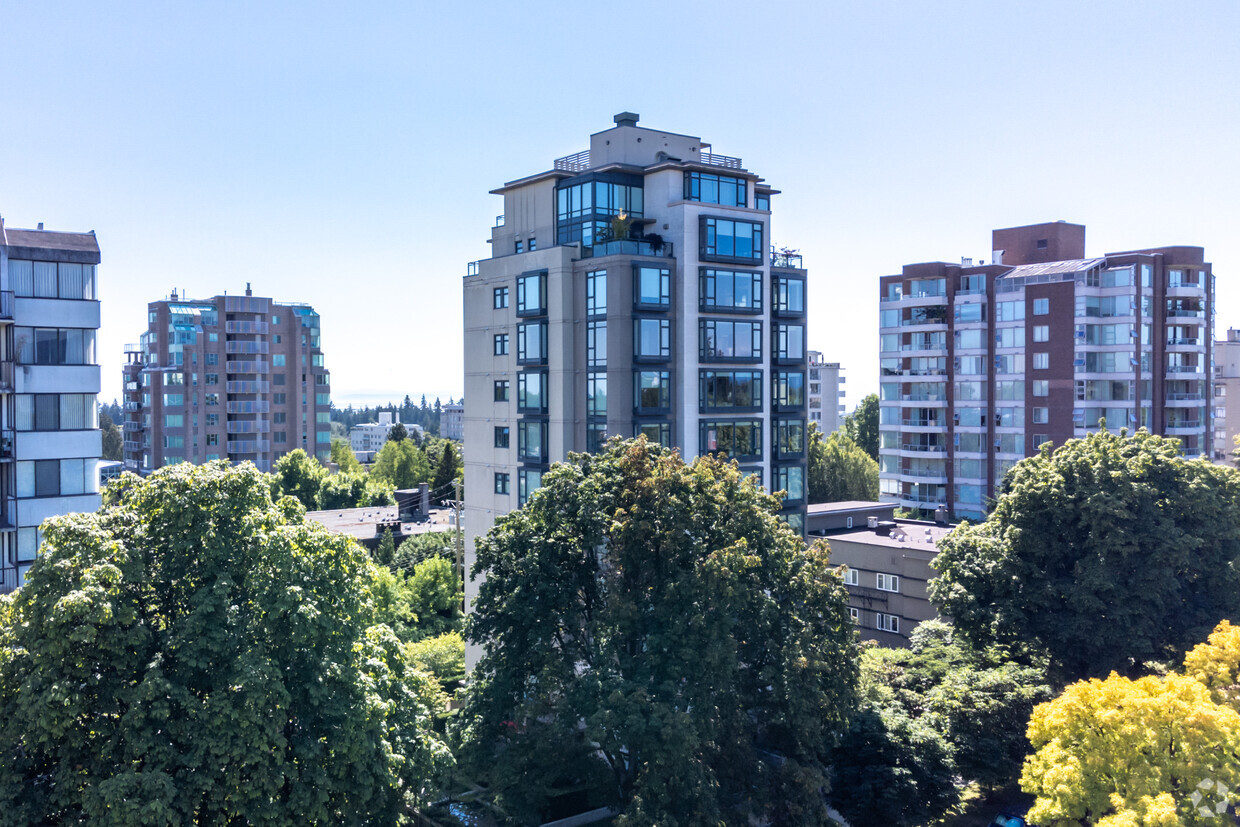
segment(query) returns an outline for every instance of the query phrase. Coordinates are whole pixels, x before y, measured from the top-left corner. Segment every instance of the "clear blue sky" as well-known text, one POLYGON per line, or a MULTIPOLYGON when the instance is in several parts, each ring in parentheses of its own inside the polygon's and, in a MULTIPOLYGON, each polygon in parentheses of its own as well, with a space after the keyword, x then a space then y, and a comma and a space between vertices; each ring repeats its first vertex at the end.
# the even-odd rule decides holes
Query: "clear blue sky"
POLYGON ((145 304, 178 287, 197 297, 244 290, 313 304, 323 315, 323 341, 337 402, 412 393, 458 397, 463 390, 461 288, 466 262, 489 254, 485 238, 503 203, 487 191, 580 149, 621 110, 638 111, 645 126, 701 136, 784 191, 774 204, 772 242, 800 249, 811 272, 810 345, 845 365, 850 405, 877 386, 877 278, 909 262, 989 257, 991 228, 1059 219, 1086 224, 1088 253, 1166 244, 1203 245, 1219 276, 1219 333, 1240 321, 1240 140, 1240 2, 805 2, 247 3, 0 2, 0 81, 6 112, 0 135, 0 211, 8 225, 97 232, 101 248, 103 400, 119 396, 122 348, 145 328, 145 304))

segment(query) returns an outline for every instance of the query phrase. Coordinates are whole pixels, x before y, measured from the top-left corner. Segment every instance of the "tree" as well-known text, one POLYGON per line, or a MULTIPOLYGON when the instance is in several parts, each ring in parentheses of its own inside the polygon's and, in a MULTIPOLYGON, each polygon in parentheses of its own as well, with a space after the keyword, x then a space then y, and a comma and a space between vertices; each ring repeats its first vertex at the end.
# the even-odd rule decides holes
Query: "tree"
POLYGON ((816 423, 811 422, 809 426, 808 459, 808 486, 810 503, 836 502, 854 500, 877 501, 879 493, 879 465, 847 435, 838 431, 824 438, 816 423))
POLYGON ((333 437, 331 441, 331 451, 330 460, 337 465, 339 473, 362 472, 362 467, 352 450, 350 442, 346 439, 333 437))
POLYGON ((318 492, 316 509, 327 510, 391 505, 395 503, 394 493, 392 487, 380 481, 369 479, 363 472, 344 472, 327 476, 323 479, 318 492))
POLYGON ((850 711, 856 677, 855 632, 846 611, 847 593, 822 544, 807 547, 775 514, 780 502, 730 464, 709 456, 688 465, 677 455, 643 440, 615 440, 597 455, 573 455, 543 476, 543 484, 522 509, 509 513, 477 545, 475 576, 486 574, 467 626, 467 637, 486 649, 473 673, 465 743, 474 767, 494 767, 490 777, 504 807, 530 818, 557 782, 577 782, 602 768, 625 815, 638 823, 747 824, 751 814, 777 824, 824 824, 825 756, 850 711))
POLYGON ((427 798, 429 782, 449 758, 430 724, 430 711, 443 700, 436 686, 406 661, 401 644, 387 628, 373 625, 373 567, 357 544, 308 520, 293 500, 272 501, 267 478, 252 466, 215 462, 200 466, 184 463, 161 469, 143 481, 129 474, 114 485, 119 502, 94 514, 73 514, 46 521, 42 551, 21 591, 0 600, 0 737, 0 825, 95 823, 120 825, 393 823, 409 802, 427 798))
POLYGON ((1210 635, 1206 642, 1197 645, 1185 657, 1184 670, 1186 675, 1199 681, 1211 691, 1213 702, 1228 705, 1240 712, 1240 626, 1231 624, 1229 620, 1223 620, 1210 635))
POLYGON ((434 637, 430 637, 408 644, 406 651, 408 659, 421 669, 432 674, 442 683, 463 678, 465 671, 465 643, 459 632, 453 631, 434 637))
POLYGON ((1020 784, 1037 799, 1028 820, 1046 827, 1093 824, 1103 827, 1137 827, 1141 825, 1225 825, 1233 822, 1224 813, 1228 804, 1240 801, 1233 793, 1240 784, 1240 712, 1211 702, 1209 688, 1192 678, 1176 674, 1144 677, 1134 681, 1113 673, 1105 680, 1092 679, 1070 685, 1059 698, 1036 707, 1027 732, 1035 751, 1026 763, 1020 784))
POLYGON ((408 438, 408 431, 403 423, 397 422, 389 430, 387 438, 389 441, 400 442, 408 438))
POLYGON ((416 487, 418 483, 431 480, 430 466, 424 454, 410 439, 397 441, 389 441, 384 444, 376 456, 371 472, 371 477, 389 484, 398 490, 416 487))
POLYGON ((459 467, 456 452, 450 440, 444 440, 444 445, 441 451, 434 478, 431 483, 431 488, 436 494, 436 500, 441 504, 447 499, 453 498, 454 492, 452 484, 456 477, 459 467))
POLYGON ((960 526, 939 543, 938 576, 930 583, 931 598, 954 620, 957 631, 979 647, 994 641, 1041 650, 1050 654, 1053 677, 1063 682, 1113 671, 1136 674, 1144 662, 1179 657, 1224 617, 1240 616, 1240 472, 1203 461, 1186 461, 1179 457, 1179 442, 1139 431, 1135 436, 1098 432, 1019 463, 1006 476, 993 512, 983 524, 960 526))
POLYGON ((387 567, 392 563, 395 557, 396 547, 393 535, 391 529, 385 529, 380 537, 380 541, 373 555, 375 562, 380 565, 387 567))
POLYGON ((276 491, 282 496, 292 496, 308 509, 317 508, 320 487, 328 472, 314 457, 309 455, 302 449, 296 449, 280 457, 275 463, 273 472, 276 491))
POLYGON ((109 415, 102 412, 99 416, 99 425, 102 435, 102 445, 101 458, 105 460, 119 461, 123 459, 123 441, 120 429, 109 415))
POLYGON ((453 535, 449 532, 427 532, 409 536, 399 545, 392 568, 411 574, 418 563, 433 557, 443 557, 447 559, 454 559, 453 535))
POLYGON ((879 420, 880 404, 876 394, 870 394, 861 401, 851 414, 845 418, 844 429, 847 435, 877 463, 879 456, 879 420))

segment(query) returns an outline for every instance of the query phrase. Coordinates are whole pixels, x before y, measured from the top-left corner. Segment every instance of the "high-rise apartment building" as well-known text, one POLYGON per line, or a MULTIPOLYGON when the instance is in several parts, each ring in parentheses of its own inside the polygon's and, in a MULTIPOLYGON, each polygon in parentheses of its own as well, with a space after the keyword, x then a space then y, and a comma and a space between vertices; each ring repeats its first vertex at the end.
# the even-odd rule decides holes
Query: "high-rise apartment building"
POLYGON ((538 486, 548 465, 572 451, 595 451, 609 435, 645 435, 690 457, 713 452, 731 456, 769 488, 789 491, 784 516, 800 531, 804 525, 806 397, 805 304, 806 272, 795 254, 770 255, 772 188, 735 158, 716 154, 700 138, 638 127, 636 114, 624 113, 615 117, 615 127, 591 136, 589 149, 554 161, 551 169, 509 182, 493 192, 504 197, 504 212, 491 232, 491 257, 471 264, 464 282, 465 352, 465 528, 468 560, 472 561, 473 537, 485 533, 497 517, 521 505, 538 486))
POLYGON ((810 350, 808 354, 808 420, 816 423, 821 433, 828 435, 835 432, 843 422, 845 392, 840 388, 846 381, 840 362, 829 363, 825 361, 821 352, 810 350))
POLYGON ((330 379, 320 344, 320 317, 311 306, 254 296, 248 286, 244 295, 222 295, 200 301, 177 297, 148 303, 148 327, 139 344, 126 346, 128 361, 124 368, 124 456, 127 470, 145 474, 165 465, 186 461, 197 463, 219 459, 254 462, 260 470, 269 471, 277 458, 298 448, 325 461, 330 458, 330 379))
POLYGON ((946 504, 955 518, 979 518, 1007 469, 1048 441, 1058 446, 1104 424, 1111 429, 1143 427, 1181 440, 1186 456, 1210 455, 1214 443, 1213 409, 1210 405, 1214 280, 1202 248, 1182 246, 1151 248, 1085 258, 1085 226, 1056 222, 993 231, 991 263, 930 263, 906 265, 901 274, 881 278, 880 474, 882 499, 920 510, 946 504))
POLYGON ((1214 419, 1213 452, 1212 456, 1215 462, 1230 465, 1236 465, 1236 450, 1235 439, 1240 433, 1240 330, 1228 328, 1226 339, 1215 342, 1213 390, 1214 419))
POLYGON ((0 218, 0 593, 19 587, 36 556, 40 541, 39 526, 49 517, 72 512, 95 511, 100 505, 98 464, 101 452, 97 399, 101 376, 96 357, 96 333, 100 323, 100 307, 96 290, 96 270, 101 254, 94 234, 6 228, 0 218))

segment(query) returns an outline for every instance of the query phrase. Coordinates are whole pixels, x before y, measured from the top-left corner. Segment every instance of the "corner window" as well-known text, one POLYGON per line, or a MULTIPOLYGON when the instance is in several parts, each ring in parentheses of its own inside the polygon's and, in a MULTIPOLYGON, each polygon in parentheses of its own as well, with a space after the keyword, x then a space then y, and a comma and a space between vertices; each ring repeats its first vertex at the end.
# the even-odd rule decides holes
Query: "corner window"
POLYGON ((544 320, 539 322, 525 323, 517 325, 517 359, 519 364, 530 364, 545 363, 547 359, 547 324, 544 320))
POLYGON ((527 502, 529 498, 541 485, 542 471, 537 469, 522 469, 518 471, 518 478, 519 496, 518 500, 519 506, 523 506, 527 502))
POLYGON ((700 218, 699 237, 700 258, 748 263, 761 264, 763 260, 764 244, 763 225, 758 222, 744 221, 704 216, 700 218))
POLYGON ((774 358, 778 360, 793 361, 799 361, 805 359, 804 342, 804 324, 774 323, 775 350, 774 358))
POLYGON ((518 375, 518 411, 522 413, 546 413, 548 405, 547 394, 547 372, 526 372, 518 375))
POLYGON ((804 456, 806 447, 805 438, 805 421, 798 419, 792 420, 776 420, 775 425, 775 437, 774 444, 776 457, 781 459, 796 458, 804 456))
POLYGON ((634 434, 637 437, 645 436, 649 442, 660 445, 665 448, 671 448, 671 425, 667 422, 640 422, 635 425, 634 434))
POLYGON ((540 420, 526 420, 518 423, 518 457, 520 461, 541 463, 546 460, 547 423, 540 420))
POLYGON ((773 390, 774 404, 780 408, 802 408, 805 404, 805 376, 803 371, 774 371, 773 376, 773 390))
POLYGON ((635 379, 635 408, 638 413, 653 413, 664 412, 670 409, 671 390, 670 371, 639 371, 634 373, 635 379))
POLYGON ((664 361, 670 358, 670 321, 665 319, 636 318, 634 322, 634 358, 639 360, 658 361, 664 361))
POLYGON ((517 303, 516 311, 518 316, 541 315, 547 312, 546 289, 546 272, 537 272, 523 275, 518 278, 516 283, 517 293, 516 299, 517 303))
POLYGON ((634 265, 634 302, 637 307, 657 309, 667 309, 670 305, 670 269, 638 265, 634 265))
POLYGON ((775 311, 785 313, 805 313, 805 280, 801 278, 778 276, 773 278, 773 301, 775 311))
POLYGON ((747 206, 748 183, 746 179, 724 175, 693 171, 684 173, 684 200, 717 204, 726 206, 741 207, 747 206))
POLYGON ((760 360, 762 356, 762 322, 747 322, 724 320, 706 319, 700 321, 700 358, 704 360, 760 360))
POLYGON ((721 454, 733 459, 760 460, 762 456, 762 420, 731 420, 727 421, 701 421, 700 426, 700 454, 715 453, 721 454))
POLYGON ((762 274, 758 272, 749 272, 717 269, 713 268, 702 268, 699 272, 699 307, 704 310, 755 313, 762 311, 762 274))
POLYGON ((774 476, 773 489, 785 491, 787 495, 784 501, 785 505, 805 500, 805 490, 804 481, 805 467, 800 465, 794 466, 777 466, 774 470, 774 476))
POLYGON ((754 209, 770 211, 770 194, 762 192, 755 192, 754 201, 754 209))

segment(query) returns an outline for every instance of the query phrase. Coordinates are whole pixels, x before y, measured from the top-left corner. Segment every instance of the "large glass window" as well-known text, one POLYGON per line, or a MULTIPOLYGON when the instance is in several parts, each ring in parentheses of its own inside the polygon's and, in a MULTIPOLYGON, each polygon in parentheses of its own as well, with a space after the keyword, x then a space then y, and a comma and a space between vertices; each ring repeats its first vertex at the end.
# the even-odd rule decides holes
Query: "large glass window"
POLYGON ((540 420, 523 420, 518 422, 518 457, 521 462, 543 462, 546 458, 547 423, 540 420))
POLYGON ((671 384, 669 371, 636 371, 635 375, 635 408, 640 413, 652 413, 665 411, 671 408, 671 384))
POLYGON ((670 358, 670 321, 666 319, 657 319, 639 318, 634 320, 634 358, 641 360, 665 360, 670 358))
POLYGON ((607 270, 591 271, 586 274, 586 310, 587 316, 605 316, 607 312, 607 270))
POLYGON ((608 411, 607 406, 607 376, 605 372, 589 372, 587 376, 587 415, 605 417, 608 411))
POLYGON ((14 396, 15 427, 18 431, 45 430, 79 430, 98 428, 96 396, 92 394, 19 394, 14 396))
POLYGON ((526 413, 546 413, 548 404, 547 393, 547 373, 540 371, 519 373, 517 381, 518 387, 517 391, 518 395, 517 403, 519 412, 526 413))
POLYGON ((801 360, 805 358, 804 343, 804 324, 774 323, 775 349, 774 358, 781 360, 801 360))
POLYGON ((607 320, 598 320, 586 322, 586 333, 587 367, 606 366, 607 356, 607 320))
POLYGON ((762 308, 762 274, 758 272, 750 272, 703 268, 699 272, 700 307, 705 310, 760 312, 762 308))
POLYGON ((799 408, 805 405, 805 376, 803 371, 780 371, 773 371, 773 401, 776 406, 782 408, 799 408))
POLYGON ((794 313, 805 313, 805 280, 797 277, 775 276, 773 280, 774 308, 777 312, 794 313))
POLYGON ((660 421, 656 422, 640 422, 635 425, 635 436, 645 436, 651 442, 667 448, 671 448, 671 425, 667 422, 660 421))
POLYGON ((805 471, 804 466, 796 465, 794 466, 777 466, 774 470, 773 490, 781 490, 787 492, 787 496, 784 501, 785 505, 802 501, 805 497, 804 477, 805 471))
POLYGON ((775 452, 777 458, 787 458, 804 456, 805 450, 805 430, 806 426, 803 420, 797 419, 795 420, 777 420, 775 424, 775 452))
POLYGON ((92 329, 15 327, 14 332, 14 342, 19 363, 34 365, 84 365, 95 364, 95 351, 96 331, 92 329))
POLYGON ((704 360, 760 360, 762 356, 762 322, 755 322, 705 319, 700 321, 700 357, 704 360))
POLYGON ((10 259, 9 264, 10 284, 16 297, 52 298, 82 300, 95 300, 95 265, 31 261, 10 259))
POLYGON ((516 311, 518 316, 542 315, 547 312, 546 272, 524 274, 517 278, 517 306, 516 311))
POLYGON ((747 207, 747 180, 742 178, 694 171, 684 173, 684 200, 738 207, 747 207))
POLYGON ((762 455, 762 420, 731 420, 727 421, 701 421, 700 426, 700 454, 717 453, 723 454, 731 458, 760 459, 762 455))
POLYGON ((541 485, 542 471, 538 469, 533 469, 523 468, 518 471, 518 500, 519 506, 523 506, 527 502, 529 498, 541 485))
POLYGON ((635 286, 634 295, 635 305, 648 308, 666 308, 670 306, 670 269, 640 265, 634 265, 634 274, 635 286))
POLYGON ((716 409, 751 408, 762 408, 762 371, 718 371, 704 370, 699 372, 699 400, 700 410, 705 411, 716 409))
POLYGON ((547 324, 545 321, 517 324, 517 355, 518 363, 524 364, 545 363, 547 358, 547 324))
POLYGON ((757 263, 762 263, 764 250, 763 225, 757 222, 708 217, 701 218, 700 237, 700 258, 708 259, 734 260, 757 263))

